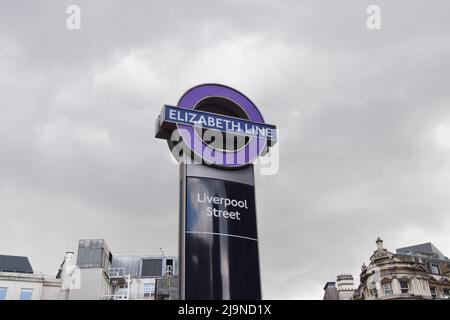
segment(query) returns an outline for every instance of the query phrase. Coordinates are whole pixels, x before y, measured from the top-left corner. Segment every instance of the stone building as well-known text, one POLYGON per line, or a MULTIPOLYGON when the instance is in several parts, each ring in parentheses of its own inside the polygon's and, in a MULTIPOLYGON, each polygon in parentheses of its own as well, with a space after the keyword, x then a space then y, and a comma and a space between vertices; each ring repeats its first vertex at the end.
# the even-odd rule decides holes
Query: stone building
POLYGON ((360 283, 352 298, 356 300, 375 300, 398 299, 450 299, 450 260, 446 257, 431 243, 427 243, 398 249, 393 253, 384 248, 382 239, 376 239, 377 248, 370 258, 370 263, 367 267, 364 263, 361 268, 360 283))

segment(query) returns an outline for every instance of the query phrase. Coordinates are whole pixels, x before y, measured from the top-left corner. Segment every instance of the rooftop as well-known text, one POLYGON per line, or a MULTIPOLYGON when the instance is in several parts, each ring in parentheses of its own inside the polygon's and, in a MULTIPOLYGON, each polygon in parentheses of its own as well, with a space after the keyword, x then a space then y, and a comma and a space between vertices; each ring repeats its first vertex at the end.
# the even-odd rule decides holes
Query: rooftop
POLYGON ((447 260, 443 253, 439 250, 430 242, 426 243, 396 249, 396 253, 399 254, 423 254, 432 256, 437 259, 443 260, 447 260))
POLYGON ((30 263, 28 259, 28 257, 22 256, 18 256, 0 255, 0 271, 4 272, 27 273, 33 273, 33 270, 30 263))

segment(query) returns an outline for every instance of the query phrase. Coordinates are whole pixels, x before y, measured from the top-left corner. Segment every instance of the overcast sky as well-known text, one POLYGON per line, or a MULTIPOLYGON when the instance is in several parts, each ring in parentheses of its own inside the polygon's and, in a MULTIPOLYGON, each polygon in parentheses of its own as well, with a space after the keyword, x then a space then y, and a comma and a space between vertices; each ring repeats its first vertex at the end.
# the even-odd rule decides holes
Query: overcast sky
POLYGON ((367 263, 379 235, 389 249, 431 241, 445 254, 450 256, 450 2, 443 1, 317 1, 255 1, 101 1, 97 0, 46 1, 0 0, 0 254, 28 255, 34 270, 55 275, 66 250, 76 250, 80 238, 105 238, 113 254, 158 254, 161 245, 166 255, 177 255, 178 227, 178 168, 171 161, 166 142, 154 138, 154 121, 164 104, 175 104, 185 91, 196 84, 215 82, 235 87, 253 100, 267 120, 280 128, 280 172, 274 176, 258 176, 256 188, 263 294, 268 299, 322 299, 324 282, 333 281, 338 273, 352 273, 358 278, 362 261, 367 263), (371 31, 366 28, 366 9, 370 3, 381 6, 381 30, 371 31), (76 3, 81 9, 81 30, 66 29, 67 5, 76 3))

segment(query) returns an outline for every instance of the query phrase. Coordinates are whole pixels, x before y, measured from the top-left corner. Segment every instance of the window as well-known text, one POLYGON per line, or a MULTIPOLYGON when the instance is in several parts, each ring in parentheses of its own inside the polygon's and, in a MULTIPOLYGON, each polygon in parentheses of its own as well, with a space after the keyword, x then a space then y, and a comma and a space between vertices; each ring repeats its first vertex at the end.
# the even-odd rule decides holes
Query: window
POLYGON ((435 287, 430 287, 431 296, 434 298, 437 298, 437 291, 435 287))
MULTIPOLYGON (((444 288, 443 290, 444 296, 446 299, 450 299, 450 289, 448 288, 444 288)), ((1 297, 0 299, 1 301, 1 297)))
POLYGON ((20 300, 31 300, 32 298, 33 289, 21 289, 20 298, 20 300))
POLYGON ((127 300, 128 298, 127 293, 128 295, 128 289, 127 285, 120 285, 118 289, 116 294, 120 300, 127 300))
POLYGON ((383 289, 384 295, 392 295, 393 293, 392 287, 390 282, 386 283, 383 284, 383 289))
POLYGON ((400 285, 402 294, 405 294, 409 293, 410 289, 409 286, 409 282, 406 280, 400 280, 400 285))
POLYGON ((166 270, 165 274, 168 275, 172 275, 173 273, 173 260, 171 259, 167 259, 166 262, 166 270))
POLYGON ((144 297, 147 297, 154 296, 155 290, 155 284, 153 283, 144 283, 144 297))
POLYGON ((7 288, 5 287, 0 287, 0 300, 5 300, 6 298, 7 288))
POLYGON ((150 258, 146 259, 142 260, 141 272, 141 276, 144 277, 161 277, 163 274, 163 259, 155 259, 150 258))
POLYGON ((439 265, 435 264, 431 264, 431 273, 436 274, 440 274, 440 272, 439 265))

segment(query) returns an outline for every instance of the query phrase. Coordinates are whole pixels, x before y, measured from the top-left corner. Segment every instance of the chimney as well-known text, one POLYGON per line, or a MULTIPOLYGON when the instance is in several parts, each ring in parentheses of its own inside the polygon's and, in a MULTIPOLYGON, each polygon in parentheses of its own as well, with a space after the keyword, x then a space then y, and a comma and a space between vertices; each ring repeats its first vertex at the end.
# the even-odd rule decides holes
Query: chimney
POLYGON ((323 300, 339 300, 339 294, 335 285, 335 282, 327 282, 324 288, 324 295, 323 300))
POLYGON ((350 274, 342 274, 337 276, 337 282, 336 280, 338 291, 354 290, 354 280, 352 275, 350 274))
POLYGON ((74 252, 68 251, 65 254, 64 261, 61 272, 62 286, 62 290, 67 290, 70 285, 70 281, 71 273, 74 267, 75 267, 74 256, 74 252))
POLYGON ((74 252, 70 251, 68 251, 65 254, 65 256, 64 260, 66 265, 74 265, 75 263, 73 262, 74 252))

